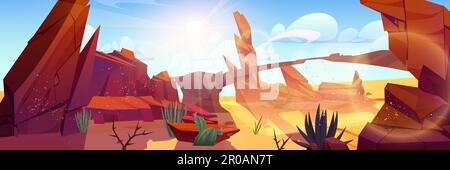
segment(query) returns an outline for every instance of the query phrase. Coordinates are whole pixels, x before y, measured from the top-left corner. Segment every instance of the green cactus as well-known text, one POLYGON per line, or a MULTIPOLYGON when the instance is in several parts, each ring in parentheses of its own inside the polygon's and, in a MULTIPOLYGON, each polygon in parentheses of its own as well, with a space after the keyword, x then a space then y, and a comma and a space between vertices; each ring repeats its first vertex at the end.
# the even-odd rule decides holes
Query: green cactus
POLYGON ((194 144, 194 146, 214 146, 216 143, 217 136, 221 136, 223 135, 223 131, 221 130, 217 130, 214 128, 210 128, 206 129, 206 122, 204 118, 196 115, 194 119, 197 126, 197 128, 199 132, 195 139, 194 144))
POLYGON ((79 129, 80 133, 87 133, 88 128, 91 118, 91 113, 84 110, 77 112, 75 116, 78 129, 79 129))
POLYGON ((195 123, 197 126, 198 131, 200 132, 204 130, 205 130, 206 126, 206 121, 203 117, 196 115, 195 115, 194 119, 195 123))
POLYGON ((172 131, 168 125, 168 123, 183 123, 182 119, 187 113, 187 109, 184 107, 178 106, 180 105, 176 102, 172 102, 174 103, 170 103, 166 108, 165 106, 162 110, 162 115, 164 122, 165 127, 168 132, 170 137, 174 139, 174 135, 172 131))

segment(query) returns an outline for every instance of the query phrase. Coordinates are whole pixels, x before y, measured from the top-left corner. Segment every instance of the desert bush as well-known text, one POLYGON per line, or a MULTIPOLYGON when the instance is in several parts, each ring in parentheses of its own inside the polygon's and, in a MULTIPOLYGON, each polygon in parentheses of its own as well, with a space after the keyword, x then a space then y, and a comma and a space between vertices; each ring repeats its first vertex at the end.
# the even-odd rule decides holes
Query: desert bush
POLYGON ((168 123, 183 123, 182 119, 187 113, 187 109, 184 107, 180 106, 177 102, 172 102, 174 103, 171 103, 167 106, 162 109, 162 115, 164 122, 165 127, 167 130, 171 138, 175 137, 172 131, 168 125, 168 123))
POLYGON ((91 118, 91 113, 84 110, 77 112, 75 116, 78 129, 79 129, 80 133, 87 133, 88 128, 91 118))
POLYGON ((196 115, 194 119, 195 122, 197 126, 198 131, 198 135, 196 137, 194 141, 194 146, 214 146, 216 143, 217 136, 219 136, 223 135, 223 131, 221 130, 217 130, 214 128, 210 128, 206 129, 206 121, 203 117, 199 116, 196 115))
MULTIPOLYGON (((309 149, 311 144, 316 144, 319 150, 325 150, 324 143, 325 139, 330 137, 334 137, 340 141, 346 129, 345 127, 340 134, 336 138, 335 136, 337 131, 338 121, 338 112, 333 113, 332 119, 330 125, 328 126, 327 117, 327 110, 321 112, 319 104, 316 113, 314 128, 313 126, 310 113, 307 114, 305 118, 305 133, 297 126, 298 131, 301 135, 308 143, 306 143, 299 141, 293 140, 293 142, 301 146, 309 149)), ((348 141, 345 141, 346 144, 350 143, 352 140, 348 141)))

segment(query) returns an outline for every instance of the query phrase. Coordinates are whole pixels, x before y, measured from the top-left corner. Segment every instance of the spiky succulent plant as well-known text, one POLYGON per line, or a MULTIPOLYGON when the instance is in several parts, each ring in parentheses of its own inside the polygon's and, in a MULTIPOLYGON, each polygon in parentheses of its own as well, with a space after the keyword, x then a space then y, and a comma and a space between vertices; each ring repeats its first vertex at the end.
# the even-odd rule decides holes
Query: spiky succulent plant
POLYGON ((162 109, 162 117, 164 121, 164 125, 168 132, 170 137, 173 138, 174 136, 173 132, 172 131, 168 125, 170 123, 183 123, 182 117, 183 118, 187 113, 187 108, 182 106, 176 102, 172 102, 174 103, 171 103, 167 106, 162 109))
MULTIPOLYGON (((292 141, 300 146, 307 148, 310 148, 311 144, 317 145, 317 149, 321 150, 325 150, 324 142, 326 138, 334 137, 340 141, 346 129, 345 127, 336 138, 338 123, 338 112, 333 113, 332 119, 330 124, 328 127, 327 116, 327 110, 321 112, 319 104, 316 112, 315 119, 315 123, 313 127, 310 113, 307 114, 305 118, 305 132, 303 131, 297 126, 298 131, 301 135, 308 143, 301 142, 301 141, 294 140, 292 141)), ((353 141, 351 140, 343 142, 347 144, 353 141)))

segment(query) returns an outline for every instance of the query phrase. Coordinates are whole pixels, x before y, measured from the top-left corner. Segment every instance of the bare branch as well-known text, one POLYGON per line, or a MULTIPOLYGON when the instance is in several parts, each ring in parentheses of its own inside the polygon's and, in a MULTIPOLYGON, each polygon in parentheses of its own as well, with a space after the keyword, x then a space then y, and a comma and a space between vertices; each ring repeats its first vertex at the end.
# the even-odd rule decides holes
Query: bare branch
POLYGON ((153 132, 146 132, 145 129, 142 133, 138 133, 139 130, 143 128, 139 125, 139 120, 138 122, 135 129, 133 133, 133 135, 129 134, 128 135, 128 139, 126 143, 123 143, 123 141, 118 135, 116 131, 115 121, 113 121, 112 129, 114 134, 113 135, 109 135, 117 139, 118 141, 117 143, 121 145, 122 146, 122 150, 127 150, 127 147, 134 144, 134 143, 130 142, 136 137, 141 136, 145 136, 150 134, 153 132))
POLYGON ((273 137, 274 140, 278 150, 282 150, 286 149, 284 148, 287 143, 291 138, 290 136, 287 140, 286 138, 286 140, 282 139, 282 145, 280 147, 279 142, 280 144, 281 140, 279 140, 278 141, 277 136, 275 132, 275 128, 273 131, 274 135, 274 139, 273 137))
POLYGON ((112 126, 112 130, 114 134, 113 135, 109 135, 117 139, 117 143, 122 145, 123 147, 124 145, 122 139, 121 140, 116 131, 115 121, 113 121, 112 126))

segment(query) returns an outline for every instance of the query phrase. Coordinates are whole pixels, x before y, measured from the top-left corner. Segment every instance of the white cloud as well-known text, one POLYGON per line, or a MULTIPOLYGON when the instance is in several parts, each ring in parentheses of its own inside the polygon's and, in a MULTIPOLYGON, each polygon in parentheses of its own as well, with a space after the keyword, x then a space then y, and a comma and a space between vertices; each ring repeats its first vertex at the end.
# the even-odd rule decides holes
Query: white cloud
POLYGON ((125 48, 129 50, 134 51, 135 49, 135 44, 133 40, 129 37, 127 36, 123 36, 121 39, 120 48, 122 48, 120 49, 125 48))
POLYGON ((389 43, 388 45, 389 40, 388 39, 388 35, 384 35, 380 37, 373 42, 372 47, 371 47, 373 51, 382 50, 388 50, 389 48, 389 43))
POLYGON ((267 41, 267 43, 276 42, 298 42, 302 43, 311 42, 317 40, 320 36, 321 35, 319 32, 310 30, 290 30, 292 31, 287 31, 279 34, 271 38, 267 41))
POLYGON ((87 24, 85 28, 84 34, 81 47, 80 51, 82 51, 95 32, 97 30, 94 27, 88 24, 87 24))
POLYGON ((358 30, 357 30, 353 28, 348 28, 344 30, 342 30, 337 39, 338 42, 350 42, 354 40, 358 37, 358 30))
POLYGON ((292 30, 311 30, 318 31, 320 34, 320 38, 316 41, 330 41, 335 39, 338 33, 338 24, 334 17, 324 13, 312 13, 301 17, 290 25, 287 30, 291 31, 292 30))
POLYGON ((387 34, 388 33, 384 31, 384 29, 382 21, 377 20, 379 21, 374 21, 369 23, 362 28, 359 34, 359 38, 365 39, 368 40, 375 40, 387 34))
POLYGON ((109 53, 115 50, 119 50, 119 51, 123 48, 130 49, 128 50, 134 51, 136 50, 136 46, 134 41, 129 37, 127 36, 123 36, 120 41, 120 43, 118 43, 115 41, 111 43, 104 44, 100 50, 100 51, 109 53))
POLYGON ((272 30, 271 35, 271 36, 275 36, 282 33, 286 31, 286 29, 284 25, 282 24, 278 24, 277 25, 276 24, 272 30))

